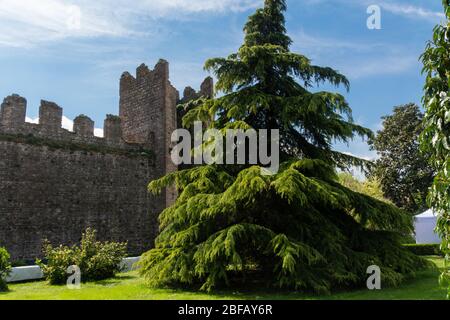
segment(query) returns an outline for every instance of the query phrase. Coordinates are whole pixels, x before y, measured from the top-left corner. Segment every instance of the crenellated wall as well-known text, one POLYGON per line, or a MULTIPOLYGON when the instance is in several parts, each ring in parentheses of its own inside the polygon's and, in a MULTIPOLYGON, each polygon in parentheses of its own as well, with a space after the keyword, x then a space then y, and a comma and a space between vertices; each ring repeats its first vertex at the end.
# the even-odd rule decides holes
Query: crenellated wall
POLYGON ((102 138, 94 136, 94 121, 85 115, 81 115, 74 119, 74 132, 62 128, 62 123, 63 109, 55 103, 42 100, 39 110, 39 124, 25 122, 27 106, 26 99, 17 95, 12 95, 5 98, 1 106, 0 113, 0 134, 27 136, 44 139, 69 143, 81 143, 109 147, 128 149, 136 148, 136 144, 128 144, 122 139, 121 132, 121 121, 120 117, 108 115, 105 121, 105 137, 102 138))
MULTIPOLYGON (((128 73, 123 74, 120 83, 120 116, 108 115, 104 122, 104 138, 94 136, 94 122, 83 114, 74 119, 73 132, 62 128, 63 109, 53 102, 42 101, 39 110, 39 124, 26 123, 27 100, 15 94, 5 98, 0 110, 0 247, 6 247, 14 260, 33 260, 41 255, 42 240, 47 239, 56 245, 62 244, 69 245, 77 243, 83 230, 90 226, 97 229, 101 240, 128 241, 129 254, 138 255, 151 248, 158 231, 157 215, 176 198, 175 190, 170 190, 158 196, 153 196, 146 191, 149 182, 177 169, 170 160, 171 134, 177 127, 177 104, 199 96, 179 98, 178 92, 169 82, 169 64, 161 59, 152 71, 144 64, 138 68, 135 77, 128 73)), ((202 86, 199 94, 212 90, 212 80, 206 80, 202 86)))

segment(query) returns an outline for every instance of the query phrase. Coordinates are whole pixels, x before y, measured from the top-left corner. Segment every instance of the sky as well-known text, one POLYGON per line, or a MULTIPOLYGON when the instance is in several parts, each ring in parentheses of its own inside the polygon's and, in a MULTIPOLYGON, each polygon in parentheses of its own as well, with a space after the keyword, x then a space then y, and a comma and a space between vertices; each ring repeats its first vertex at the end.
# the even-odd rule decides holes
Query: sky
MULTIPOLYGON (((96 122, 96 135, 101 135, 105 114, 118 114, 120 76, 125 71, 133 72, 142 62, 153 67, 161 57, 170 62, 171 81, 181 93, 186 86, 198 87, 207 74, 203 69, 204 60, 213 57, 224 57, 236 51, 243 42, 242 28, 249 16, 264 0, 136 0, 132 2, 124 0, 0 0, 0 97, 5 97, 15 92, 28 99, 27 121, 36 122, 41 99, 54 101, 64 109, 63 127, 70 128, 75 117, 80 114, 86 114, 96 122)), ((331 90, 343 93, 353 110, 355 122, 376 131, 382 128, 381 117, 391 113, 394 106, 413 102, 420 105, 424 79, 419 58, 432 34, 433 27, 444 19, 440 0, 287 0, 288 8, 286 15, 288 32, 293 40, 292 51, 305 55, 316 65, 332 67, 348 77, 351 84, 350 92, 325 85, 314 90, 331 90), (377 4, 381 9, 381 30, 367 29, 367 7, 377 4)), ((348 145, 336 144, 336 149, 368 159, 375 159, 376 153, 370 150, 366 142, 357 139, 348 145)))

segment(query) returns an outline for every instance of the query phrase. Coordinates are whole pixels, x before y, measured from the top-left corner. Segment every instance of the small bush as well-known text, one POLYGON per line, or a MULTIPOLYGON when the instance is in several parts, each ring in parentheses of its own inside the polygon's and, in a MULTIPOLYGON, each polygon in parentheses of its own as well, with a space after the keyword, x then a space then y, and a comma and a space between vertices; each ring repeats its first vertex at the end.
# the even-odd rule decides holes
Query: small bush
POLYGON ((421 256, 442 255, 439 244, 405 244, 404 246, 411 252, 419 256, 421 256))
POLYGON ((68 277, 67 272, 68 266, 75 265, 76 257, 75 248, 71 248, 66 246, 60 246, 55 248, 46 240, 43 246, 43 253, 47 262, 45 264, 40 260, 35 261, 41 268, 43 272, 45 278, 53 285, 62 284, 66 283, 68 277))
POLYGON ((88 229, 82 238, 81 247, 76 249, 75 260, 75 265, 79 266, 85 281, 92 281, 101 280, 113 277, 119 272, 121 271, 119 266, 121 262, 127 255, 127 243, 102 242, 96 241, 96 233, 93 229, 88 229))
POLYGON ((0 292, 8 291, 8 287, 5 278, 10 274, 11 270, 10 256, 6 249, 4 248, 0 248, 0 292))
POLYGON ((96 231, 92 229, 87 229, 83 236, 79 247, 75 246, 71 247, 61 246, 55 248, 47 242, 44 245, 43 253, 47 262, 37 261, 37 263, 42 269, 45 277, 52 285, 65 284, 68 278, 67 271, 68 267, 72 265, 78 266, 81 271, 81 278, 83 282, 103 280, 113 277, 120 272, 120 263, 126 256, 127 243, 100 242, 96 240, 96 231))

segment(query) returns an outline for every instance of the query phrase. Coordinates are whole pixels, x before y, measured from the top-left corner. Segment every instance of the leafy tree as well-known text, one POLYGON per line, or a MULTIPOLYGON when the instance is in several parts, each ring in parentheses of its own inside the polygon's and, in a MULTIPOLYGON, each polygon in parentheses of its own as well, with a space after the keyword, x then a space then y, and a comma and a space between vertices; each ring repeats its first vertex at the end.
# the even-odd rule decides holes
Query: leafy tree
POLYGON ((166 209, 160 216, 160 232, 155 248, 141 258, 141 272, 151 286, 180 285, 198 286, 205 290, 211 290, 221 285, 233 286, 237 283, 264 283, 270 286, 328 292, 337 287, 366 285, 367 267, 376 264, 382 268, 385 285, 396 285, 405 277, 426 266, 426 262, 405 250, 399 243, 400 234, 412 232, 412 219, 394 206, 350 190, 339 183, 335 170, 336 166, 347 167, 354 164, 365 164, 361 160, 332 151, 331 145, 334 140, 350 141, 355 135, 371 136, 371 131, 352 123, 350 106, 341 95, 328 92, 309 92, 314 85, 326 82, 349 87, 346 77, 331 69, 315 66, 304 56, 289 51, 291 41, 286 32, 283 14, 287 7, 284 0, 265 0, 265 6, 250 17, 245 27, 245 42, 238 52, 226 58, 211 59, 206 62, 206 68, 218 76, 217 89, 223 92, 223 96, 215 99, 199 99, 183 107, 188 111, 182 122, 187 128, 198 118, 212 128, 223 129, 232 128, 279 129, 284 162, 278 174, 270 176, 262 175, 259 166, 242 166, 237 173, 234 167, 215 165, 201 166, 173 173, 149 184, 151 192, 158 192, 174 183, 180 192, 174 205, 166 209))
MULTIPOLYGON (((422 56, 424 66, 423 70, 427 77, 425 87, 425 92, 423 102, 426 107, 425 124, 425 128, 422 137, 422 144, 425 152, 429 152, 431 156, 430 162, 436 171, 436 175, 434 181, 429 197, 430 205, 434 207, 440 214, 437 229, 443 240, 441 248, 446 255, 447 262, 450 260, 450 22, 450 0, 443 0, 443 4, 447 21, 435 27, 433 38, 428 44, 425 52, 422 56)), ((441 284, 450 284, 450 270, 447 264, 447 268, 441 276, 441 284)), ((449 289, 449 299, 450 297, 450 287, 449 289)))
POLYGON ((423 115, 417 105, 413 104, 406 105, 395 107, 392 115, 383 117, 383 129, 379 131, 376 137, 370 141, 372 148, 376 150, 380 157, 371 169, 371 175, 379 180, 385 196, 389 199, 396 205, 412 213, 417 213, 427 208, 426 199, 428 192, 433 180, 433 171, 428 162, 428 157, 420 151, 420 135, 423 130, 423 115))
POLYGON ((357 179, 349 173, 343 172, 338 175, 340 183, 344 186, 348 188, 353 191, 364 194, 379 200, 388 203, 392 203, 387 199, 385 198, 379 181, 375 179, 370 179, 362 182, 357 179))

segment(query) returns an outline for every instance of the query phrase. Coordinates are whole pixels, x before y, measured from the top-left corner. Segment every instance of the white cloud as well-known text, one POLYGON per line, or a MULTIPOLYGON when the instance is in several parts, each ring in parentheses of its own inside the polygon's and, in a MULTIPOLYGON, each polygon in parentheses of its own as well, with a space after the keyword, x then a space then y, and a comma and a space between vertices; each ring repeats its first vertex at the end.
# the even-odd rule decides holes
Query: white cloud
POLYGON ((419 54, 398 45, 394 45, 389 43, 369 42, 362 40, 344 40, 324 37, 308 34, 302 30, 293 35, 294 45, 293 50, 305 54, 313 59, 314 64, 322 64, 330 66, 338 70, 352 80, 381 75, 388 75, 401 74, 409 71, 419 66, 419 54), (347 58, 351 56, 351 61, 347 58))
MULTIPOLYGON (((163 15, 176 14, 176 10, 187 13, 210 12, 242 11, 250 9, 262 4, 262 0, 166 0, 162 1, 146 0, 137 0, 133 6, 136 10, 143 10, 156 15, 163 15)), ((123 0, 116 0, 116 2, 119 2, 125 6, 130 2, 123 0)), ((109 3, 112 1, 107 1, 103 0, 103 2, 109 3)))
POLYGON ((358 79, 381 75, 390 75, 401 74, 410 70, 419 65, 418 58, 416 55, 406 54, 391 54, 382 55, 378 57, 372 57, 358 61, 354 61, 351 63, 344 63, 339 66, 340 70, 351 79, 358 79))
MULTIPOLYGON (((70 119, 64 116, 63 115, 62 122, 62 128, 67 129, 65 130, 73 131, 74 122, 70 119)), ((104 136, 104 132, 103 129, 97 128, 95 128, 94 131, 94 135, 98 137, 102 137, 104 136)), ((26 122, 31 123, 38 124, 39 122, 39 118, 32 118, 26 117, 26 122)))
POLYGON ((90 8, 72 4, 70 2, 61 0, 2 0, 0 3, 0 44, 8 46, 25 47, 41 42, 61 39, 69 37, 85 37, 105 35, 121 35, 126 33, 125 29, 119 24, 113 24, 109 17, 100 15, 94 10, 90 10, 90 8))
POLYGON ((294 42, 294 46, 303 49, 310 49, 314 50, 318 52, 330 50, 347 50, 366 51, 370 51, 377 47, 382 46, 382 44, 372 43, 364 43, 353 41, 342 40, 334 38, 326 38, 308 34, 302 30, 293 35, 292 38, 294 42))
POLYGON ((94 128, 94 135, 98 137, 104 137, 104 130, 99 128, 94 128))
MULTIPOLYGON (((337 3, 341 5, 363 6, 378 5, 383 9, 393 14, 397 15, 401 15, 409 18, 416 19, 426 20, 437 23, 440 19, 445 18, 445 15, 441 12, 434 11, 423 7, 418 5, 412 5, 409 3, 402 2, 389 0, 385 1, 369 0, 302 0, 303 3, 307 5, 318 5, 326 3, 333 2, 337 3)), ((426 0, 425 2, 431 2, 430 0, 426 0)))
POLYGON ((441 12, 437 12, 426 9, 421 7, 408 4, 399 3, 391 2, 384 2, 379 4, 383 9, 389 12, 394 14, 401 15, 412 18, 424 19, 429 20, 436 22, 440 20, 438 19, 442 19, 446 16, 441 12))
POLYGON ((221 13, 229 11, 240 11, 255 7, 261 4, 261 0, 166 0, 162 1, 148 0, 135 0, 131 5, 129 1, 121 0, 99 0, 95 1, 87 0, 0 0, 0 46, 25 47, 30 47, 39 43, 75 37, 123 36, 143 33, 136 30, 140 23, 145 24, 146 33, 150 33, 151 24, 147 21, 151 19, 166 18, 171 19, 187 15, 206 12, 221 13))

